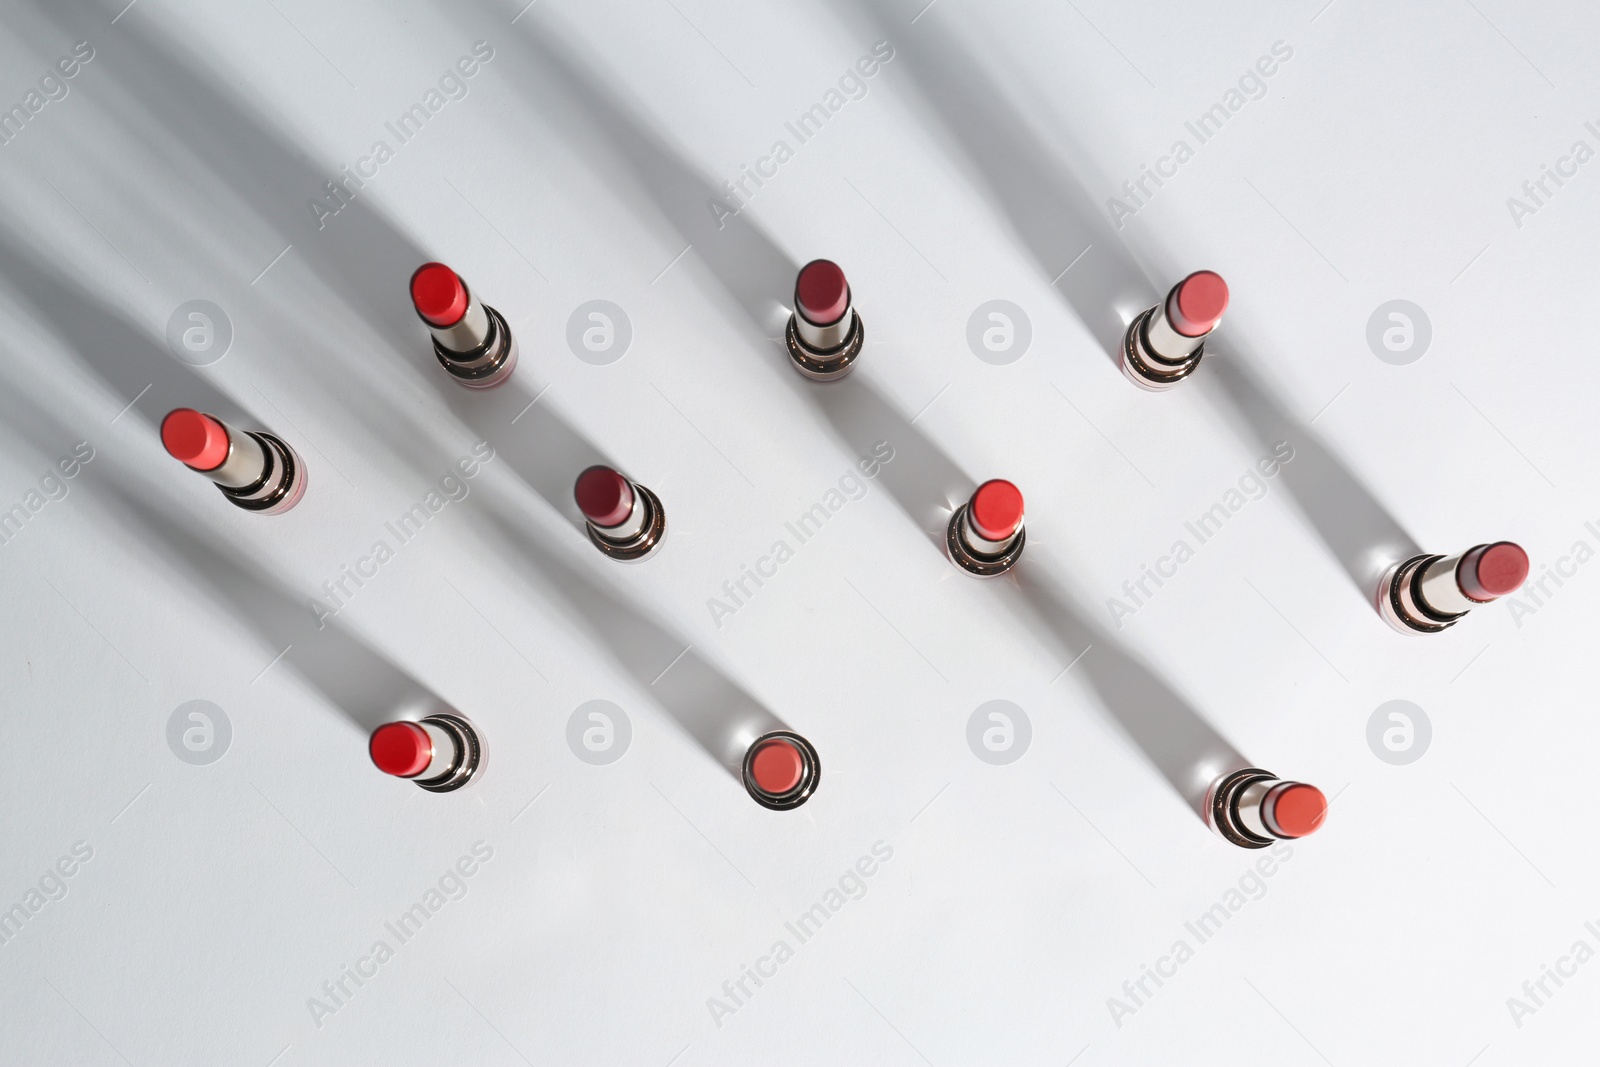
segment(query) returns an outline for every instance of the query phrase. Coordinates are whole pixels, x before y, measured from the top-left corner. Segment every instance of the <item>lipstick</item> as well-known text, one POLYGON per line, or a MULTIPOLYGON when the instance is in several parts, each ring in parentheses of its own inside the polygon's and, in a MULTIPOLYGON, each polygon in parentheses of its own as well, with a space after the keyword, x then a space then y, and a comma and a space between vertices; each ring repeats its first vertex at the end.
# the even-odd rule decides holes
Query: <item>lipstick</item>
POLYGON ((445 370, 465 387, 484 389, 499 385, 509 377, 515 367, 518 351, 516 342, 504 317, 495 309, 479 301, 455 272, 443 263, 431 262, 420 266, 411 277, 410 290, 415 310, 431 333, 435 355, 445 370))
POLYGON ((665 515, 660 500, 648 488, 631 481, 613 468, 597 464, 582 472, 575 483, 574 494, 576 502, 585 519, 586 529, 592 543, 609 557, 625 562, 634 562, 644 560, 658 548, 665 534, 665 515))
POLYGON ((1202 357, 1204 340, 1219 324, 1229 300, 1228 287, 1220 275, 1210 271, 1198 271, 1180 281, 1161 304, 1146 310, 1133 320, 1125 335, 1120 367, 1135 386, 1151 391, 1160 391, 1171 388, 1193 372, 1202 357))
POLYGON ((1023 498, 1019 489, 1009 481, 994 479, 980 485, 968 501, 956 510, 947 527, 946 546, 952 561, 970 573, 982 577, 994 577, 1011 569, 1020 558, 1025 544, 1023 498))
POLYGON ((186 407, 170 411, 161 424, 161 439, 168 453, 193 470, 208 475, 231 503, 245 510, 271 516, 288 510, 301 500, 306 486, 305 466, 293 449, 271 433, 236 430, 215 417, 186 407))
POLYGON ((1451 627, 1473 608, 1518 590, 1530 570, 1528 554, 1517 544, 1505 541, 1476 546, 1456 556, 1420 555, 1391 566, 1381 580, 1377 594, 1377 609, 1386 622, 1402 633, 1435 633, 1451 627))
POLYGON ((744 758, 742 776, 747 792, 760 804, 772 810, 787 810, 800 806, 810 798, 820 780, 820 761, 815 749, 806 739, 790 731, 774 731, 757 738, 749 747, 744 758))
POLYGON ((789 319, 785 333, 786 349, 796 368, 807 377, 820 381, 834 381, 848 374, 861 351, 864 341, 864 326, 852 303, 850 288, 842 270, 832 261, 817 259, 807 264, 798 272, 794 295, 794 310, 789 319))
POLYGON ((479 735, 468 721, 455 714, 439 713, 414 721, 396 721, 379 726, 369 737, 369 755, 377 768, 390 775, 411 780, 420 787, 431 792, 449 792, 464 787, 479 774, 485 763, 485 752, 479 735))
POLYGON ((1309 835, 1323 824, 1328 806, 1326 798, 1319 788, 1305 783, 1283 780, 1259 768, 1246 768, 1221 777, 1208 788, 1205 807, 1208 826, 1225 839, 1243 848, 1264 848, 1281 839, 1296 839, 1309 835))

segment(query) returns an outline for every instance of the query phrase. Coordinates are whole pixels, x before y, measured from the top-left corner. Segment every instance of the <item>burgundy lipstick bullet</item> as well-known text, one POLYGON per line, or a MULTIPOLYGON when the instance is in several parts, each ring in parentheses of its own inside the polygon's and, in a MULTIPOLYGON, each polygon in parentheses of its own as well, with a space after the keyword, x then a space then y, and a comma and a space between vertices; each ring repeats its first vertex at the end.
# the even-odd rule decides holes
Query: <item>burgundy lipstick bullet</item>
POLYGON ((644 560, 659 547, 666 530, 664 510, 660 501, 649 489, 630 480, 609 466, 597 465, 582 471, 573 489, 576 502, 584 517, 591 542, 606 555, 625 562, 634 562, 644 560))
POLYGON ((864 341, 864 326, 852 303, 850 288, 842 270, 833 262, 820 259, 806 264, 798 273, 794 296, 794 307, 785 332, 786 348, 793 363, 802 374, 819 381, 834 381, 848 374, 862 349, 864 341))

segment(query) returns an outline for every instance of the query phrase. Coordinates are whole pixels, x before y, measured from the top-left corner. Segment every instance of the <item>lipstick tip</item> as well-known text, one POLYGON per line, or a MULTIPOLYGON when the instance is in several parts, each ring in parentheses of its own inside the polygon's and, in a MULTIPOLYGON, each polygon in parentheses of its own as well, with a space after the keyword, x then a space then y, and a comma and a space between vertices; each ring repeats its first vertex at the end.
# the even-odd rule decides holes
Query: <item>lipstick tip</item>
POLYGON ((1324 821, 1328 809, 1327 799, 1320 789, 1312 785, 1297 782, 1288 784, 1277 791, 1272 813, 1272 820, 1285 837, 1296 838, 1307 836, 1319 828, 1324 821))
POLYGON ((602 528, 614 527, 622 523, 632 511, 634 500, 633 490, 627 479, 614 469, 600 464, 584 470, 577 479, 574 489, 575 500, 580 510, 588 521, 602 528))
POLYGON ((369 743, 369 754, 374 764, 385 773, 398 777, 413 777, 424 771, 433 757, 432 741, 425 729, 415 723, 402 721, 383 724, 372 733, 369 743))
POLYGON ((1177 287, 1168 309, 1168 317, 1176 331, 1187 337, 1201 337, 1216 327, 1229 303, 1229 289, 1221 276, 1211 271, 1198 271, 1185 278, 1177 287))
POLYGON ((806 264, 798 274, 795 295, 796 308, 812 323, 818 326, 832 325, 844 315, 849 306, 850 290, 843 270, 830 260, 818 259, 806 264))
POLYGON ((461 321, 467 310, 468 296, 464 284, 454 271, 443 263, 431 262, 420 266, 413 274, 410 285, 411 295, 415 309, 423 320, 436 328, 448 328, 461 321))
POLYGON ((1527 577, 1530 569, 1529 557, 1523 547, 1511 542, 1498 542, 1488 546, 1478 553, 1468 573, 1462 574, 1464 591, 1475 600, 1493 599, 1516 591, 1527 577))
POLYGON ((776 738, 763 743, 751 759, 750 774, 756 785, 765 792, 774 796, 780 796, 796 789, 802 781, 804 770, 804 760, 797 747, 786 739, 776 738))
POLYGON ((180 408, 172 411, 163 419, 161 430, 162 442, 169 454, 197 471, 210 471, 220 466, 227 458, 230 447, 228 432, 221 422, 210 416, 189 408, 180 408))
POLYGON ((969 515, 972 526, 979 535, 990 541, 1003 541, 1015 534, 1023 518, 1023 498, 1021 492, 1013 483, 1000 479, 994 479, 980 485, 973 495, 969 508, 969 515))

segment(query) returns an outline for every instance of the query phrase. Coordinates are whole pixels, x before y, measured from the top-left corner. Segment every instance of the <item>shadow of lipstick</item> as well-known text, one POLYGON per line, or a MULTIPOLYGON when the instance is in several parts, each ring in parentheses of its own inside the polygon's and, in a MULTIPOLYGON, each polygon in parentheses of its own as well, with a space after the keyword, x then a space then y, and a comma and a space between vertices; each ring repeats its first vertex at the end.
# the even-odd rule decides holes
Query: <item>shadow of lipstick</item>
POLYGON ((450 710, 450 705, 398 664, 336 621, 318 619, 307 600, 302 600, 234 552, 223 548, 112 478, 100 478, 96 489, 117 514, 122 529, 139 535, 147 549, 175 571, 190 576, 198 586, 281 657, 281 664, 305 680, 364 734, 399 717, 413 718, 439 710, 450 710))
POLYGON ((697 744, 739 781, 743 781, 743 761, 750 744, 762 734, 791 728, 685 641, 569 562, 528 532, 526 523, 503 511, 496 502, 486 501, 479 512, 523 565, 532 583, 555 594, 574 623, 589 633, 697 744))

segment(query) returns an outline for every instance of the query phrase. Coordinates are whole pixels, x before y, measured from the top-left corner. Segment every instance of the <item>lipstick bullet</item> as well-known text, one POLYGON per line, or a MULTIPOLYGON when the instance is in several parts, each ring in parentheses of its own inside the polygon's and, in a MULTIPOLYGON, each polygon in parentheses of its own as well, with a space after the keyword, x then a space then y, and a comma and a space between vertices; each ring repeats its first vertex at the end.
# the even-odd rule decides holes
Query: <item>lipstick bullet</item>
POLYGON ((815 749, 806 739, 791 731, 774 731, 757 738, 750 746, 745 756, 742 776, 747 792, 760 804, 772 810, 787 810, 800 806, 810 798, 820 780, 820 761, 815 749))
POLYGON ((306 469, 295 451, 272 433, 235 430, 215 417, 186 407, 172 410, 162 421, 161 438, 167 452, 193 470, 206 474, 229 501, 240 508, 269 516, 287 511, 300 501, 306 488, 306 469))
POLYGON ((832 261, 817 259, 803 266, 797 276, 794 297, 794 310, 789 319, 785 334, 786 349, 795 367, 804 375, 817 381, 834 381, 848 374, 861 351, 864 341, 864 326, 852 303, 850 288, 842 270, 832 261))
POLYGON ((478 733, 468 721, 455 714, 437 713, 415 721, 396 721, 379 726, 370 736, 369 753, 374 765, 387 774, 411 780, 420 787, 431 792, 449 792, 464 787, 479 774, 485 763, 485 751, 478 733))
POLYGON ((970 573, 982 577, 994 577, 1011 569, 1020 558, 1025 544, 1025 535, 1022 493, 1013 483, 995 478, 980 485, 969 500, 956 510, 947 527, 947 549, 952 561, 970 573))
POLYGON ((1308 835, 1322 826, 1327 810, 1327 800, 1321 790, 1309 784, 1283 780, 1259 768, 1248 768, 1220 777, 1208 790, 1206 801, 1207 823, 1224 839, 1243 848, 1264 848, 1281 839, 1297 839, 1308 835))
POLYGON ((469 388, 486 389, 501 384, 509 377, 515 367, 518 351, 516 342, 504 317, 496 310, 478 300, 454 271, 442 263, 430 262, 419 267, 412 276, 410 287, 414 308, 431 333, 435 355, 444 369, 461 384, 469 388))
POLYGON ((1419 555, 1389 567, 1378 587, 1377 606, 1381 617, 1401 633, 1435 633, 1451 627, 1476 606, 1518 590, 1529 572, 1530 564, 1526 552, 1514 542, 1480 544, 1457 556, 1419 555))
POLYGON ((1218 326, 1229 301, 1228 287, 1220 275, 1210 271, 1198 271, 1179 281, 1160 305, 1146 310, 1133 320, 1126 331, 1120 365, 1126 377, 1137 386, 1152 392, 1171 388, 1194 371, 1203 355, 1204 338, 1218 326))
POLYGON ((597 465, 582 471, 573 489, 576 502, 585 519, 587 532, 593 544, 608 556, 621 561, 634 562, 644 560, 659 547, 665 532, 665 515, 661 502, 649 489, 630 480, 609 466, 597 465))

